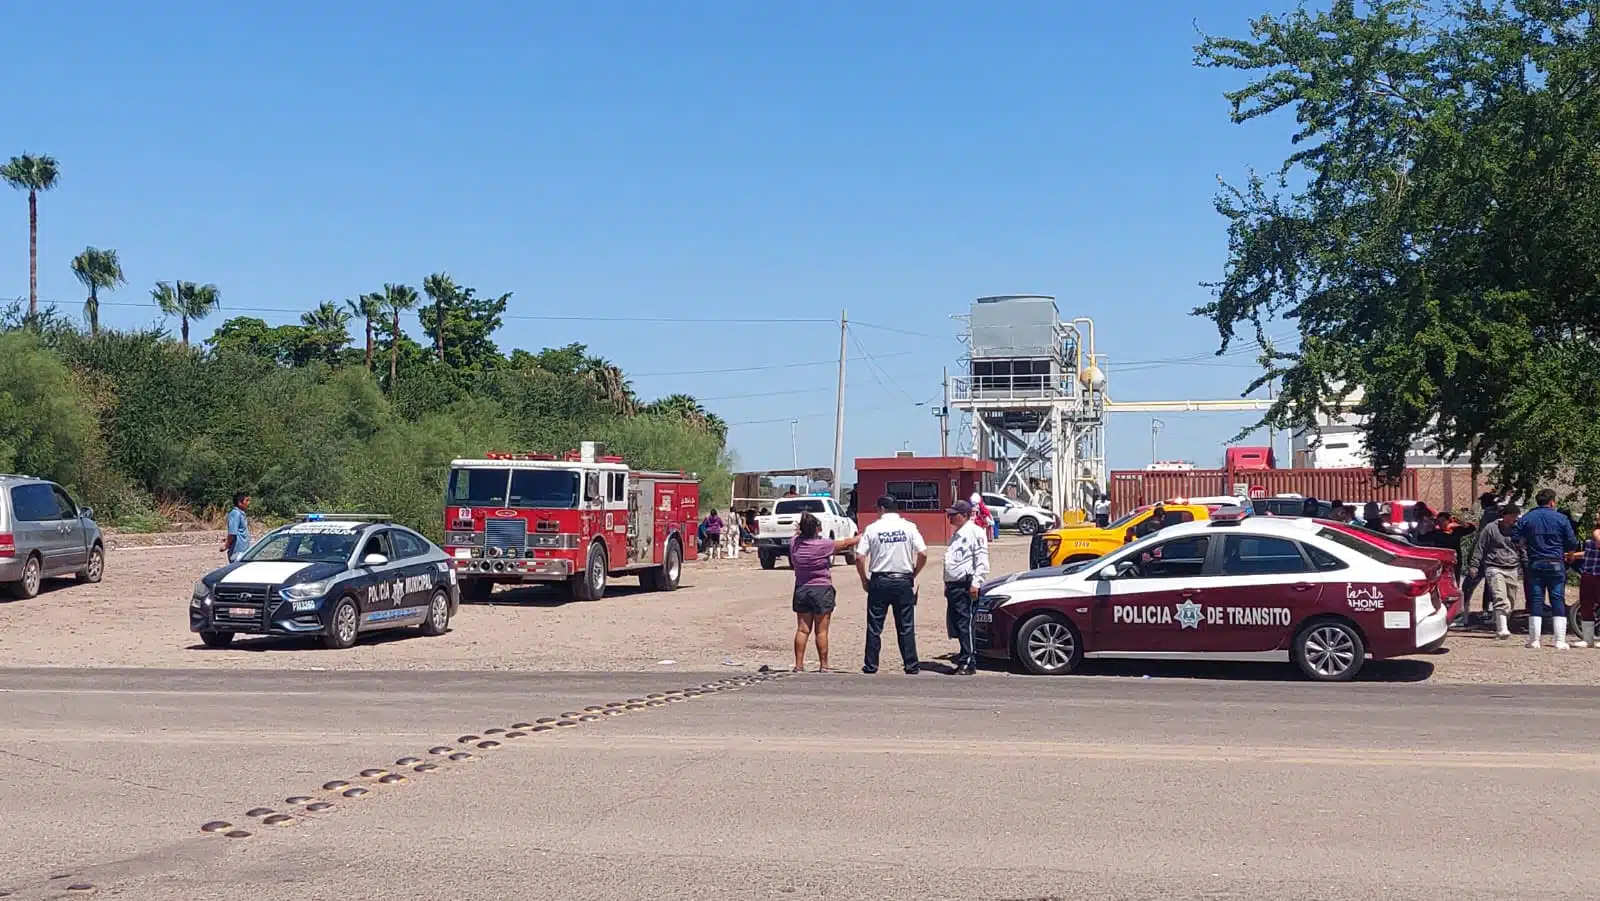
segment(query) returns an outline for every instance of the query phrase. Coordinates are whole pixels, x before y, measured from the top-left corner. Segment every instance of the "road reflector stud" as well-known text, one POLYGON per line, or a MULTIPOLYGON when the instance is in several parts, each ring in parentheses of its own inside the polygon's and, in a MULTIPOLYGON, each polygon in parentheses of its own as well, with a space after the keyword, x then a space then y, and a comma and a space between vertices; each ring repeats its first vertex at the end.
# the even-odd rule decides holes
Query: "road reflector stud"
POLYGON ((473 759, 473 755, 468 752, 457 752, 449 756, 448 760, 459 762, 473 759))
POLYGON ((578 718, 580 722, 596 722, 600 720, 600 716, 593 714, 584 714, 578 718))
POLYGON ((505 733, 505 737, 509 739, 515 739, 523 737, 526 737, 527 733, 519 730, 514 730, 509 732, 505 733))
POLYGON ((541 717, 536 720, 536 723, 541 724, 552 724, 556 722, 558 718, 552 717, 541 717))
POLYGON ((225 821, 212 821, 204 824, 200 827, 202 832, 213 833, 222 832, 232 828, 232 824, 225 821))
POLYGON ((573 727, 579 724, 573 720, 561 720, 556 723, 556 726, 561 727, 573 727))
POLYGON ((263 819, 262 822, 268 825, 288 825, 292 823, 294 819, 293 817, 285 814, 274 814, 263 819))
POLYGON ((453 748, 446 746, 436 746, 429 749, 429 753, 437 755, 446 755, 453 752, 453 748))
POLYGON ((460 744, 469 744, 480 740, 480 736, 469 734, 458 737, 457 742, 460 744))
POLYGON ((311 802, 313 798, 306 796, 294 796, 286 799, 285 803, 292 805, 303 805, 311 802))
POLYGON ((540 725, 533 727, 532 732, 537 733, 551 731, 554 727, 550 725, 540 725))
POLYGON ((349 798, 361 798, 369 793, 368 789, 357 787, 353 787, 342 792, 342 796, 349 798))
POLYGON ((420 758, 406 756, 395 761, 395 765, 404 767, 407 766, 413 766, 422 762, 420 758))
POLYGON ((485 740, 477 744, 477 747, 481 749, 488 750, 501 747, 502 746, 501 742, 492 740, 485 740))
POLYGON ((361 771, 359 775, 365 778, 371 778, 380 777, 386 774, 387 770, 380 768, 369 768, 361 771))
POLYGON ((241 839, 250 837, 251 833, 244 830, 233 830, 225 833, 225 838, 236 839, 241 839))
POLYGON ((377 780, 382 784, 397 784, 407 781, 405 777, 397 774, 388 774, 377 780))
POLYGON ((246 815, 252 817, 262 817, 274 813, 273 809, 265 807, 250 808, 246 813, 246 815))
POLYGON ((341 780, 334 780, 323 784, 322 789, 328 791, 337 791, 349 787, 349 782, 341 780))
POLYGON ((413 768, 414 772, 421 773, 427 773, 432 772, 438 769, 437 764, 425 763, 413 768))
POLYGON ((316 802, 306 805, 306 810, 312 812, 321 812, 334 808, 333 804, 329 802, 316 802))
POLYGON ((525 730, 531 728, 533 724, 526 722, 513 723, 511 729, 525 730))

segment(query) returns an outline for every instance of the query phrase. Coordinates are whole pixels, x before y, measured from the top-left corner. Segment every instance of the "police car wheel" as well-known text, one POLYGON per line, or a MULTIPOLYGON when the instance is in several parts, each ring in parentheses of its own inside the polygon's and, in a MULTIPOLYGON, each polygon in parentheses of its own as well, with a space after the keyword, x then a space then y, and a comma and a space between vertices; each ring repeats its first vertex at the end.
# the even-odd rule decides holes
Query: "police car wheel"
POLYGON ((220 631, 207 631, 200 633, 201 640, 206 647, 216 649, 223 649, 230 646, 235 636, 234 632, 220 631))
POLYGON ((1014 654, 1027 672, 1037 675, 1062 675, 1074 671, 1084 658, 1081 637, 1071 623, 1053 614, 1039 614, 1025 621, 1017 633, 1014 654))
POLYGON ((1039 527, 1039 522, 1033 516, 1023 516, 1018 521, 1016 525, 1018 532, 1022 535, 1031 535, 1038 531, 1039 527))
POLYGON ((1352 680, 1364 665, 1366 652, 1362 638, 1353 626, 1344 621, 1336 619, 1318 619, 1306 624, 1296 635, 1293 644, 1293 659, 1304 675, 1313 681, 1340 682, 1352 680))
POLYGON ((422 633, 427 636, 436 636, 444 634, 448 630, 449 618, 449 597, 443 590, 435 592, 430 601, 427 615, 421 627, 422 633))
POLYGON ((333 613, 328 630, 323 640, 324 646, 331 650, 344 650, 354 645, 357 636, 359 619, 355 603, 352 598, 346 597, 340 600, 333 613))

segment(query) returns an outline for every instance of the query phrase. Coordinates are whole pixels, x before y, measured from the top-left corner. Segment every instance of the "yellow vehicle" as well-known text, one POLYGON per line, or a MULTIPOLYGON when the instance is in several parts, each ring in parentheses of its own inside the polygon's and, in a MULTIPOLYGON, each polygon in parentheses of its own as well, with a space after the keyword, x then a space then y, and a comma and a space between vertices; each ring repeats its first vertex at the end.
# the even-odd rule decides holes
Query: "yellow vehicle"
MULTIPOLYGON (((1044 533, 1042 537, 1044 552, 1051 566, 1080 562, 1100 557, 1148 533, 1155 525, 1150 521, 1155 509, 1154 504, 1140 507, 1102 528, 1090 523, 1071 525, 1044 533)), ((1162 528, 1180 523, 1209 519, 1213 508, 1207 505, 1171 503, 1162 505, 1164 512, 1162 528)))

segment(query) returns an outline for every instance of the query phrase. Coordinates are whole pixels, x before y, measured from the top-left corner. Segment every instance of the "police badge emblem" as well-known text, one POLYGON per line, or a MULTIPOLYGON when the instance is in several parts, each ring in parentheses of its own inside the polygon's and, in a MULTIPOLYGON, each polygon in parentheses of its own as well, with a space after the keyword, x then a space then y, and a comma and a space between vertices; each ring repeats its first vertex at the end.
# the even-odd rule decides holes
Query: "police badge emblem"
POLYGON ((1175 618, 1182 629, 1191 629, 1196 628, 1202 619, 1202 606, 1191 599, 1186 599, 1176 607, 1175 618))

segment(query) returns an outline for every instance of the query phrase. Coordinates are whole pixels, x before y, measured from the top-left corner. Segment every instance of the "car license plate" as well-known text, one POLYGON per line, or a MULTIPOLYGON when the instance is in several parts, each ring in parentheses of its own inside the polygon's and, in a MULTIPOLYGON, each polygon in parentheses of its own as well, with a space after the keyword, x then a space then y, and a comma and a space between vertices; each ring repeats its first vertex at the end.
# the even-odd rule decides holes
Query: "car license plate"
POLYGON ((236 607, 232 608, 228 608, 227 613, 230 618, 247 618, 256 615, 256 611, 251 608, 243 608, 236 607))
POLYGON ((993 616, 991 612, 979 612, 974 615, 974 621, 980 623, 988 623, 992 622, 993 616))

